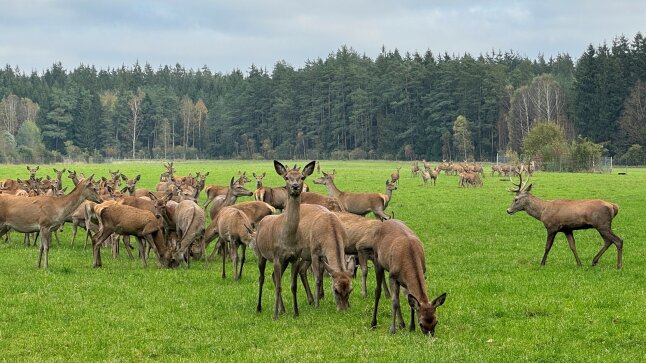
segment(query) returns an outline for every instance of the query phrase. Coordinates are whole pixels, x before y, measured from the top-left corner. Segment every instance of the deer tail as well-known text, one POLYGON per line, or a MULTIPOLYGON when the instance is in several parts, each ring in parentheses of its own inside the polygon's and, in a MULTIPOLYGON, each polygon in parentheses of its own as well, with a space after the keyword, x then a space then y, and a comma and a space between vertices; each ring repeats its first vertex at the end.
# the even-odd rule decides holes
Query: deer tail
POLYGON ((613 211, 613 218, 618 214, 619 208, 617 204, 611 203, 613 211))

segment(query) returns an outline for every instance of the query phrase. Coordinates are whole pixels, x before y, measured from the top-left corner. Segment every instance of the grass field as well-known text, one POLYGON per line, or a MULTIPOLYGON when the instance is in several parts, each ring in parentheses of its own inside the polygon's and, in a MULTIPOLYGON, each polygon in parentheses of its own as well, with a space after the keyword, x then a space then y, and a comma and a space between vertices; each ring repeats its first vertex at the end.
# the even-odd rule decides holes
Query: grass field
MULTIPOLYGON (((13 232, 13 244, 0 243, 0 360, 13 361, 486 361, 614 361, 631 362, 646 361, 646 231, 643 221, 646 204, 646 169, 629 169, 627 176, 611 175, 535 173, 533 194, 545 198, 600 198, 620 204, 620 211, 614 222, 614 231, 624 239, 624 269, 616 270, 616 249, 612 246, 594 269, 589 264, 603 243, 595 230, 576 232, 578 251, 585 266, 578 268, 563 235, 559 234, 545 267, 539 267, 547 235, 541 223, 522 212, 510 217, 504 212, 511 202, 510 183, 487 175, 483 188, 459 189, 456 176, 440 176, 437 186, 422 187, 420 178, 412 178, 405 163, 400 184, 387 211, 406 222, 424 241, 427 260, 427 286, 431 298, 447 291, 447 301, 438 311, 439 322, 434 339, 402 329, 390 337, 390 300, 381 299, 376 330, 369 329, 374 299, 374 270, 369 273, 369 297, 364 300, 360 294, 360 279, 355 280, 350 309, 344 313, 337 313, 327 279, 326 296, 319 309, 306 305, 303 290, 299 286, 301 315, 295 319, 291 314, 291 298, 287 288, 283 292, 288 313, 272 321, 273 288, 268 264, 262 314, 255 313, 258 274, 255 256, 250 251, 241 281, 232 282, 230 262, 227 279, 222 279, 218 268, 205 269, 203 261, 192 264, 190 269, 143 268, 139 261, 112 257, 105 249, 102 269, 92 269, 91 249, 83 249, 82 242, 70 247, 71 227, 61 234, 62 245, 52 244, 49 271, 36 270, 37 248, 22 246, 22 236, 13 232)), ((342 190, 383 192, 384 184, 397 162, 321 162, 323 170, 337 169, 336 185, 342 190)), ((266 185, 277 186, 283 182, 274 172, 271 162, 224 162, 176 163, 177 175, 198 171, 211 171, 206 184, 225 184, 239 170, 267 172, 266 185)), ((119 169, 127 175, 142 174, 141 187, 154 187, 163 168, 160 162, 65 166, 87 174, 108 175, 108 169, 119 169)), ((1 166, 0 177, 29 177, 25 166, 1 166)), ((39 176, 53 173, 50 166, 41 166, 39 176)), ((316 191, 324 192, 323 186, 313 185, 311 177, 308 184, 316 191)), ((405 321, 411 311, 402 298, 405 321)))

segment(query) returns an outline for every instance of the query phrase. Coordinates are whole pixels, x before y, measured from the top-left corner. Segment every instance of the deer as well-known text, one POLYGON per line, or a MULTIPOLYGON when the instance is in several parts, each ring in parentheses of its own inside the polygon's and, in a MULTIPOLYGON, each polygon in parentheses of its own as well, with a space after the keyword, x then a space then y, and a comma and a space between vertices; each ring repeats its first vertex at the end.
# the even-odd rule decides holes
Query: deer
MULTIPOLYGON (((203 207, 206 209, 213 200, 219 196, 223 196, 227 194, 228 187, 224 186, 211 185, 204 188, 207 195, 207 200, 203 207)), ((242 172, 238 171, 239 176, 235 183, 243 185, 250 181, 246 174, 246 172, 242 172)))
MULTIPOLYGON (((254 250, 258 258, 259 278, 259 290, 257 312, 262 312, 262 292, 266 262, 273 261, 274 267, 273 277, 275 286, 274 320, 278 319, 278 313, 284 311, 281 282, 283 272, 291 262, 292 266, 291 275, 291 290, 293 297, 294 315, 298 317, 297 288, 297 278, 300 268, 300 260, 310 261, 316 274, 316 289, 322 286, 323 272, 319 267, 324 257, 328 261, 323 263, 333 280, 333 290, 338 311, 349 308, 349 296, 352 289, 351 277, 345 266, 344 242, 347 237, 344 229, 337 216, 320 205, 300 204, 300 197, 305 179, 314 172, 315 161, 311 161, 304 167, 302 172, 297 168, 289 169, 274 159, 274 170, 285 180, 288 197, 284 212, 279 215, 269 215, 262 219, 257 227, 254 250)), ((315 302, 319 305, 318 293, 315 302)))
POLYGON ((34 166, 36 167, 32 168, 28 165, 26 167, 30 174, 29 180, 33 180, 32 181, 36 179, 36 173, 39 169, 39 166, 34 166))
POLYGON ((329 196, 336 198, 340 201, 342 207, 348 212, 364 216, 370 212, 374 213, 376 217, 382 220, 386 220, 390 218, 384 211, 392 197, 392 191, 398 187, 389 180, 386 180, 386 194, 370 193, 362 193, 342 192, 335 186, 334 182, 335 172, 331 174, 324 172, 322 176, 314 180, 314 184, 321 184, 326 186, 329 196))
POLYGON ((79 182, 85 179, 85 175, 84 177, 83 173, 77 174, 75 170, 68 170, 68 178, 72 180, 75 186, 78 185, 79 182))
POLYGON ((195 202, 188 200, 184 200, 177 203, 165 204, 166 213, 171 222, 172 229, 177 233, 179 239, 174 257, 176 261, 184 263, 187 267, 189 266, 191 254, 201 254, 203 251, 202 243, 205 230, 204 225, 205 217, 203 209, 198 206, 195 202))
POLYGON ((245 213, 233 206, 228 206, 223 208, 218 214, 212 224, 216 225, 222 248, 222 278, 226 278, 226 271, 225 266, 227 246, 230 246, 232 255, 234 275, 234 280, 238 280, 242 277, 242 272, 245 260, 246 247, 251 245, 254 239, 253 224, 245 213), (238 271, 238 265, 239 259, 237 251, 240 246, 242 246, 240 266, 238 271))
POLYGON ((86 200, 101 202, 93 181, 93 175, 80 183, 67 195, 60 197, 41 196, 29 198, 11 196, 7 195, 0 196, 0 238, 11 228, 23 233, 40 232, 41 243, 36 267, 40 268, 43 255, 44 253, 44 269, 48 269, 48 255, 51 239, 51 231, 63 224, 66 218, 71 214, 86 200))
POLYGON ((446 297, 446 292, 437 297, 433 301, 429 301, 426 288, 425 275, 426 270, 425 255, 422 242, 405 224, 397 220, 391 219, 381 223, 380 227, 375 236, 374 244, 372 248, 375 258, 376 279, 375 302, 371 326, 374 330, 377 324, 377 313, 385 271, 389 271, 389 278, 392 306, 392 320, 390 328, 390 335, 395 333, 397 319, 401 328, 405 327, 401 311, 399 296, 400 287, 406 289, 408 302, 411 309, 410 331, 415 331, 415 316, 417 312, 420 329, 424 335, 434 336, 437 323, 436 309, 444 304, 446 297))
MULTIPOLYGON (((265 202, 257 201, 248 201, 237 204, 231 205, 231 207, 239 210, 245 214, 249 220, 251 225, 256 225, 265 217, 275 213, 275 208, 265 202)), ((218 223, 212 223, 206 228, 204 239, 204 248, 208 247, 208 244, 219 236, 218 223)), ((214 257, 219 248, 215 248, 210 256, 205 261, 206 264, 214 257)), ((217 214, 211 218, 215 221, 217 214)))
POLYGON ((134 178, 130 179, 124 174, 120 174, 120 178, 126 183, 125 187, 121 189, 122 194, 123 193, 128 193, 128 195, 133 196, 135 195, 136 187, 137 182, 139 181, 141 177, 140 174, 136 175, 134 178))
POLYGON ((397 167, 395 172, 391 173, 391 183, 399 185, 400 173, 401 166, 399 167, 397 167))
POLYGON ((63 189, 62 186, 62 178, 63 174, 66 170, 64 167, 62 170, 58 170, 55 168, 53 168, 53 169, 56 174, 56 180, 55 184, 54 184, 57 191, 63 189))
MULTIPOLYGON (((108 237, 114 233, 125 235, 132 235, 139 240, 143 238, 154 248, 157 254, 159 264, 163 267, 177 267, 178 262, 173 259, 172 252, 168 247, 163 235, 163 224, 161 215, 156 215, 148 211, 125 205, 121 205, 114 201, 108 201, 94 206, 94 211, 99 219, 99 232, 92 238, 93 246, 93 267, 97 268, 102 266, 100 251, 101 245, 108 237)), ((143 260, 144 266, 147 266, 145 253, 143 260)))
POLYGON ((541 221, 547 230, 547 240, 544 254, 541 263, 541 267, 546 264, 547 257, 557 233, 561 232, 565 235, 578 266, 582 265, 576 250, 575 241, 573 234, 574 230, 588 229, 592 228, 596 229, 604 241, 604 245, 592 261, 592 267, 596 265, 601 257, 613 243, 617 250, 617 269, 622 269, 622 258, 623 240, 612 231, 612 220, 618 213, 619 209, 617 204, 607 202, 599 199, 585 200, 543 200, 531 194, 532 184, 526 185, 529 177, 523 185, 522 176, 519 172, 519 184, 512 183, 516 188, 509 191, 515 194, 512 204, 507 210, 507 214, 511 215, 519 211, 524 211, 532 217, 541 221))
POLYGON ((232 205, 236 202, 238 197, 243 196, 250 196, 254 193, 245 188, 243 184, 238 182, 239 181, 234 181, 234 177, 232 177, 226 194, 223 198, 219 197, 215 199, 216 201, 210 211, 210 217, 213 221, 215 217, 222 208, 232 205))
POLYGON ((483 184, 479 174, 474 172, 461 172, 459 175, 459 187, 463 188, 468 186, 469 185, 476 187, 478 186, 482 188, 483 184))
POLYGON ((420 170, 419 165, 419 161, 414 161, 411 165, 411 175, 412 177, 416 177, 419 174, 420 170))

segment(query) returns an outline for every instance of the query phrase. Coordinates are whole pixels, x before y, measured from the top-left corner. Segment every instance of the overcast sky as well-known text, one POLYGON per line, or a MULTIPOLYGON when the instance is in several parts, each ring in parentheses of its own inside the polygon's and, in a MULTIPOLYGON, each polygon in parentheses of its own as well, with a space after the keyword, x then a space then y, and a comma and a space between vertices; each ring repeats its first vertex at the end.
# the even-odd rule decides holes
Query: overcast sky
POLYGON ((588 44, 611 43, 615 36, 625 34, 630 41, 639 30, 646 36, 646 1, 607 0, 571 1, 564 0, 500 1, 321 0, 313 2, 302 0, 227 1, 79 0, 0 0, 0 64, 18 66, 26 72, 44 70, 59 60, 67 70, 82 64, 92 64, 100 68, 149 63, 155 67, 178 63, 191 68, 207 66, 213 71, 227 73, 236 68, 246 71, 252 63, 271 71, 275 62, 283 60, 299 69, 307 59, 325 58, 344 44, 374 59, 384 45, 388 50, 399 49, 400 53, 431 50, 435 53, 461 54, 467 52, 476 55, 493 50, 513 50, 532 59, 542 52, 547 57, 566 52, 576 59, 588 44))

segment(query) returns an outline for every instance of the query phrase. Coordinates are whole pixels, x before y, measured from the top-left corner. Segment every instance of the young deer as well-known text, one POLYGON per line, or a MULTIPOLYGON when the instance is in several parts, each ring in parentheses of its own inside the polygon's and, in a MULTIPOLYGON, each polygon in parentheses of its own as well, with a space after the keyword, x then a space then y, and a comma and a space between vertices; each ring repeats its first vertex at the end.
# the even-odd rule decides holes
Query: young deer
POLYGON ((384 211, 392 197, 392 191, 397 190, 397 186, 389 180, 386 180, 386 194, 370 193, 362 193, 342 192, 334 185, 334 179, 336 172, 330 174, 323 172, 323 176, 314 180, 314 184, 322 184, 326 186, 329 196, 336 198, 340 201, 342 207, 348 212, 364 216, 370 212, 374 213, 376 217, 382 220, 386 220, 392 217, 385 214, 384 211))
POLYGON ((518 174, 520 179, 518 184, 514 184, 517 188, 510 191, 516 194, 511 205, 506 211, 510 215, 523 210, 543 223, 547 231, 547 238, 545 250, 541 263, 542 267, 546 263, 547 257, 557 233, 561 232, 565 234, 570 248, 574 255, 577 265, 581 266, 581 262, 577 254, 573 232, 575 230, 595 228, 604 240, 604 245, 593 259, 592 266, 596 265, 601 257, 613 243, 617 249, 617 268, 622 269, 622 256, 623 240, 612 231, 612 219, 618 214, 618 205, 597 199, 589 200, 541 200, 531 194, 532 184, 526 186, 527 180, 523 185, 522 174, 518 174))
MULTIPOLYGON (((311 260, 316 276, 317 292, 322 283, 322 270, 319 268, 321 261, 332 276, 334 296, 338 310, 346 310, 349 305, 348 299, 351 291, 351 275, 346 271, 344 249, 345 231, 341 223, 333 213, 320 206, 300 203, 300 197, 305 179, 314 172, 315 161, 308 163, 301 172, 298 168, 289 169, 279 162, 274 160, 275 171, 285 179, 288 198, 283 214, 266 216, 258 225, 255 244, 260 275, 259 280, 258 312, 262 311, 262 290, 264 283, 264 273, 267 260, 273 261, 274 265, 275 302, 273 318, 277 319, 279 311, 284 311, 281 286, 282 274, 289 264, 292 263, 292 273, 291 288, 294 306, 294 314, 298 316, 298 308, 296 290, 300 266, 299 259, 307 261, 311 260), (324 257, 328 262, 323 262, 324 257)), ((315 303, 318 307, 318 295, 315 303)))
POLYGON ((400 178, 400 169, 403 167, 399 166, 401 167, 397 167, 396 171, 392 173, 391 174, 391 182, 398 185, 399 184, 398 182, 400 178))

